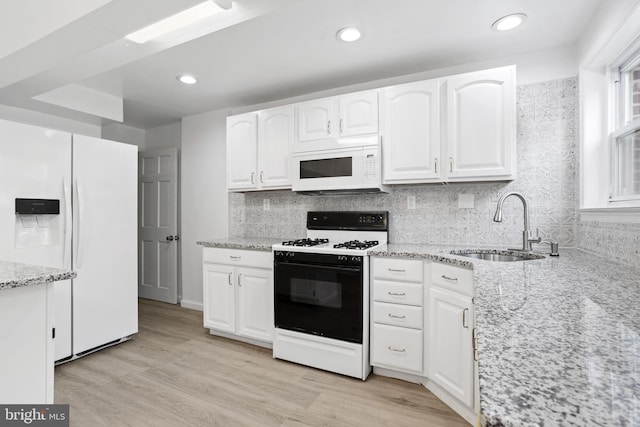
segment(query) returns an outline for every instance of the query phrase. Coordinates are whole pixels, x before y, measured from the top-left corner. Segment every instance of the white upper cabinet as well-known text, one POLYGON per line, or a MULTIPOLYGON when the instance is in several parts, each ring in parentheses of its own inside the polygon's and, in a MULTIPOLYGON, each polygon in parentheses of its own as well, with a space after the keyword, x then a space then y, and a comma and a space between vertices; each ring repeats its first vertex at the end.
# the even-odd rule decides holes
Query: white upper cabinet
POLYGON ((378 91, 367 91, 338 97, 339 112, 338 123, 338 136, 342 137, 364 135, 378 132, 378 91))
POLYGON ((440 166, 440 96, 441 80, 429 80, 384 88, 381 93, 381 107, 383 158, 383 183, 392 184, 435 182, 442 182, 440 166))
MULTIPOLYGON (((357 136, 378 133, 378 90, 372 90, 335 97, 306 102, 297 106, 297 144, 305 143, 306 149, 313 149, 313 143, 306 144, 306 142, 332 138, 357 136)), ((319 145, 317 149, 323 149, 319 145)))
POLYGON ((298 125, 298 141, 308 141, 327 138, 332 136, 334 109, 334 99, 323 99, 302 104, 297 107, 298 117, 297 123, 298 125))
POLYGON ((289 147, 293 140, 294 134, 294 110, 292 106, 266 110, 256 113, 248 113, 227 118, 227 189, 234 191, 246 191, 268 189, 284 189, 292 187, 289 173, 289 147))
POLYGON ((248 113, 227 118, 227 188, 230 190, 247 190, 257 188, 256 172, 257 168, 258 117, 256 113, 248 113))
POLYGON ((447 78, 447 134, 446 141, 447 152, 446 167, 447 181, 494 180, 514 179, 516 172, 516 116, 515 93, 515 66, 510 66, 454 76, 447 78))
POLYGON ((259 133, 258 142, 258 187, 264 189, 291 188, 291 181, 289 171, 289 149, 294 137, 294 109, 292 105, 287 107, 277 108, 263 111, 259 113, 259 120, 258 129, 259 133))

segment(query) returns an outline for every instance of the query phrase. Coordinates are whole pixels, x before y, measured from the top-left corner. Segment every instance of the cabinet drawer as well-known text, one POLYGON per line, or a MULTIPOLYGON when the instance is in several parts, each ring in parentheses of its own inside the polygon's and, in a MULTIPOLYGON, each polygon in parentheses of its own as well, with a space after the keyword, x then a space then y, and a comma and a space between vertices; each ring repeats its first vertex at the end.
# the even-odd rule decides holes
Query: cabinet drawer
POLYGON ((431 270, 432 284, 464 294, 469 296, 473 296, 473 270, 457 267, 442 263, 434 262, 431 270))
POLYGON ((218 248, 211 248, 205 247, 203 250, 203 262, 230 265, 248 266, 272 270, 273 260, 273 255, 271 251, 245 250, 218 248))
POLYGON ((419 306, 423 305, 423 283, 412 283, 396 282, 381 280, 374 280, 373 285, 373 293, 374 301, 383 302, 387 302, 419 306))
POLYGON ((373 261, 373 277, 383 279, 417 282, 423 282, 423 275, 424 265, 422 260, 415 260, 395 258, 376 257, 373 261))
POLYGON ((375 323, 418 329, 423 329, 423 311, 422 307, 409 306, 405 305, 376 302, 375 301, 373 309, 373 317, 375 323))
POLYGON ((384 325, 374 324, 373 329, 372 350, 371 365, 385 367, 415 373, 422 373, 423 369, 423 332, 419 330, 384 325))

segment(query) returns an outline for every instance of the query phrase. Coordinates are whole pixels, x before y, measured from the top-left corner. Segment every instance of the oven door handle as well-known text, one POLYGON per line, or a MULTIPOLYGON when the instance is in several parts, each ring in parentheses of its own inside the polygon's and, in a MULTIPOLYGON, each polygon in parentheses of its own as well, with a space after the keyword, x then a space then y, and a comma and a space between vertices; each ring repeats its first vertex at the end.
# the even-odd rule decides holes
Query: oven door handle
POLYGON ((326 270, 337 270, 349 272, 354 272, 354 273, 363 271, 361 267, 357 267, 336 265, 309 264, 305 263, 281 262, 276 261, 275 264, 276 267, 281 267, 288 266, 295 267, 314 268, 326 270))

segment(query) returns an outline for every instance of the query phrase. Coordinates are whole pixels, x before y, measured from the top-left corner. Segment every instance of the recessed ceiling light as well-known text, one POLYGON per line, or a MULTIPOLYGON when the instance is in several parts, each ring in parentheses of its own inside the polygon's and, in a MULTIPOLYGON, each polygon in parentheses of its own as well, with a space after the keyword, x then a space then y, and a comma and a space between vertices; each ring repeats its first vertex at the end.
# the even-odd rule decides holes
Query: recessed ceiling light
POLYGON ((526 20, 527 16, 522 13, 517 13, 504 16, 497 20, 492 24, 492 29, 499 31, 507 31, 515 28, 522 24, 526 20))
POLYGON ((337 33, 337 38, 342 41, 348 42, 352 42, 357 40, 361 38, 361 34, 360 30, 354 27, 347 27, 340 29, 337 33))
POLYGON ((184 84, 191 85, 197 83, 197 79, 192 75, 188 74, 182 74, 177 76, 177 80, 184 84))
POLYGON ((204 2, 143 28, 135 32, 128 34, 125 38, 138 44, 142 44, 178 29, 185 27, 203 19, 214 15, 231 7, 231 1, 223 0, 209 0, 204 2))

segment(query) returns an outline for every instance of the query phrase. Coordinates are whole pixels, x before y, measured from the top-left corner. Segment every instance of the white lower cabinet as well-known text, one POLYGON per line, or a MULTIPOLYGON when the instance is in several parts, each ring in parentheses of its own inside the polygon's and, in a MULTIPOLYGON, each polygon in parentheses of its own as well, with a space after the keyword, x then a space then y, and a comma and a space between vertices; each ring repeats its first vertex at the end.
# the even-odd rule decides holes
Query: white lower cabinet
POLYGON ((429 325, 429 346, 430 366, 428 374, 429 378, 435 382, 467 406, 473 406, 473 368, 472 321, 473 309, 470 297, 465 297, 437 287, 431 287, 428 310, 430 314, 429 325))
POLYGON ((203 310, 204 326, 210 329, 212 333, 221 332, 226 336, 235 336, 259 341, 258 343, 271 343, 273 339, 273 304, 272 253, 268 251, 257 251, 210 248, 203 248, 203 310))
POLYGON ((371 307, 371 364, 376 372, 422 383, 448 405, 471 423, 476 423, 478 410, 476 367, 474 360, 473 331, 475 324, 475 311, 473 303, 473 271, 443 263, 404 258, 372 257, 371 268, 371 281, 373 300, 371 307))

